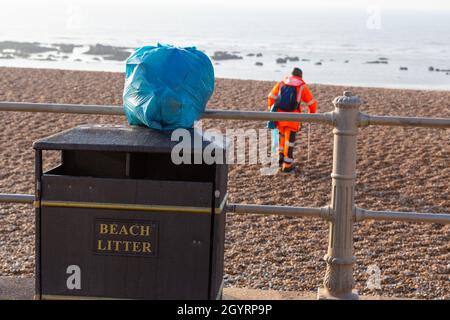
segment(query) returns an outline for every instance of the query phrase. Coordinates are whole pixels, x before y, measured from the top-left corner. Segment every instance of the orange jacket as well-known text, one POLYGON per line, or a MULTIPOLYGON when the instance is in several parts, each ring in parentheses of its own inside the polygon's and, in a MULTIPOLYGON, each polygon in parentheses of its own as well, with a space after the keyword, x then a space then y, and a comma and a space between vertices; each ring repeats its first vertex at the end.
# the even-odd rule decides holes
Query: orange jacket
MULTIPOLYGON (((302 111, 303 103, 308 109, 308 113, 316 113, 317 109, 317 102, 314 98, 309 88, 305 82, 299 77, 294 76, 285 77, 285 78, 276 84, 271 91, 268 96, 268 109, 270 110, 278 96, 280 92, 280 88, 284 85, 290 85, 297 86, 297 97, 299 97, 299 108, 291 112, 297 112, 301 113, 302 111)), ((300 124, 297 122, 292 122, 280 121, 276 123, 278 128, 283 127, 290 127, 293 131, 298 131, 300 124)), ((279 110, 276 112, 285 112, 287 111, 279 110)))

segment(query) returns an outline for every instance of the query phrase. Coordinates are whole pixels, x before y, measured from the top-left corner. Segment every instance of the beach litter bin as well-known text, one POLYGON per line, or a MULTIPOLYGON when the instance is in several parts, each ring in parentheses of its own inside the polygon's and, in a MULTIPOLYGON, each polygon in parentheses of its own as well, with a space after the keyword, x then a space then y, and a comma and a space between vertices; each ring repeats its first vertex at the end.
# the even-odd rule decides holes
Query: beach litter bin
MULTIPOLYGON (((36 161, 36 299, 106 298, 123 299, 216 299, 221 298, 223 283, 223 262, 225 213, 227 194, 227 164, 223 163, 176 164, 172 161, 171 152, 177 141, 172 141, 170 132, 155 131, 147 128, 110 125, 83 125, 34 142, 36 161), (61 154, 60 164, 47 171, 43 172, 43 157, 47 150, 58 150, 61 154)), ((189 129, 193 141, 188 151, 192 158, 200 154, 209 146, 224 152, 226 145, 216 140, 208 140, 200 131, 189 129), (195 145, 195 139, 202 143, 195 145)))

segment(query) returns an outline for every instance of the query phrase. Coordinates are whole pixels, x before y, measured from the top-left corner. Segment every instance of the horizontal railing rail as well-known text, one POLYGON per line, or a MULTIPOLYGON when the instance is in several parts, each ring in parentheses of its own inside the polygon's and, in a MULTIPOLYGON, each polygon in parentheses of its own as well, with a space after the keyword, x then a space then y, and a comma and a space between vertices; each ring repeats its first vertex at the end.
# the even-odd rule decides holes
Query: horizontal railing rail
MULTIPOLYGON (((333 219, 333 213, 330 207, 302 207, 290 206, 266 205, 228 203, 226 207, 228 212, 239 214, 275 215, 321 218, 330 221, 333 219)), ((400 221, 411 222, 423 222, 441 224, 450 224, 450 214, 440 213, 427 213, 407 212, 385 211, 375 211, 359 208, 355 208, 354 217, 355 221, 370 220, 400 221)), ((0 203, 15 203, 32 204, 35 200, 35 196, 31 194, 14 194, 2 193, 0 196, 0 203)))
MULTIPOLYGON (((250 111, 218 110, 208 109, 203 113, 202 118, 211 119, 234 120, 265 121, 299 121, 304 122, 333 124, 335 120, 334 113, 332 112, 312 114, 298 113, 281 113, 250 111)), ((56 113, 79 114, 113 115, 118 116, 123 116, 124 112, 123 107, 112 105, 91 105, 69 104, 37 103, 13 102, 0 102, 0 111, 25 112, 39 112, 56 113)), ((359 122, 360 126, 378 125, 383 126, 404 126, 419 127, 444 128, 450 128, 450 119, 446 118, 413 117, 385 116, 369 115, 364 113, 360 113, 359 122)))
POLYGON ((106 105, 91 105, 69 104, 38 103, 14 102, 0 102, 0 111, 25 112, 37 112, 56 113, 79 114, 115 115, 124 116, 124 109, 118 106, 106 105))
MULTIPOLYGON (((327 270, 324 281, 324 287, 319 290, 319 297, 348 299, 357 297, 352 291, 354 284, 352 268, 355 259, 352 254, 353 248, 353 222, 370 219, 375 220, 415 222, 450 224, 450 214, 442 213, 427 213, 384 211, 373 211, 356 207, 354 200, 354 191, 356 172, 356 139, 358 128, 373 125, 411 127, 425 127, 443 129, 450 128, 450 118, 409 117, 369 115, 359 111, 360 101, 358 97, 352 96, 349 92, 345 92, 344 96, 336 98, 333 102, 335 106, 335 111, 315 114, 295 113, 280 113, 249 111, 219 110, 206 110, 201 118, 212 119, 262 121, 291 121, 328 124, 333 126, 334 141, 332 181, 332 205, 319 208, 288 206, 226 203, 227 211, 238 214, 282 215, 300 217, 320 218, 330 222, 330 238, 328 252, 325 258, 327 265, 327 270)), ((108 105, 91 105, 9 102, 0 102, 0 111, 23 112, 38 112, 80 114, 110 115, 119 116, 124 115, 123 107, 108 105)), ((34 203, 35 196, 31 194, 20 194, 0 193, 0 203, 34 203)))
POLYGON ((367 210, 359 208, 355 208, 355 221, 370 220, 400 221, 409 222, 420 222, 442 224, 450 224, 450 214, 440 213, 427 213, 407 212, 385 211, 377 211, 367 210))
POLYGON ((446 128, 450 128, 450 119, 444 118, 413 117, 387 116, 368 115, 361 112, 360 117, 360 126, 378 125, 381 126, 391 126, 414 127, 419 127, 440 128, 444 129, 446 128))
MULTIPOLYGON (((0 102, 0 111, 25 112, 67 113, 68 114, 84 114, 107 115, 123 116, 125 114, 123 107, 108 105, 88 105, 66 104, 34 103, 12 102, 0 102)), ((278 121, 296 121, 309 122, 326 123, 333 124, 332 113, 312 114, 290 113, 277 113, 249 111, 215 110, 207 110, 203 113, 202 118, 217 119, 240 120, 257 120, 267 121, 271 120, 278 121)))
POLYGON ((4 193, 0 193, 0 202, 7 203, 33 203, 35 199, 35 196, 31 194, 16 194, 4 193))
POLYGON ((238 214, 253 214, 272 215, 295 216, 303 216, 316 218, 331 219, 331 211, 329 207, 316 208, 310 207, 281 206, 269 205, 243 204, 239 204, 231 203, 227 205, 227 212, 230 212, 238 214))

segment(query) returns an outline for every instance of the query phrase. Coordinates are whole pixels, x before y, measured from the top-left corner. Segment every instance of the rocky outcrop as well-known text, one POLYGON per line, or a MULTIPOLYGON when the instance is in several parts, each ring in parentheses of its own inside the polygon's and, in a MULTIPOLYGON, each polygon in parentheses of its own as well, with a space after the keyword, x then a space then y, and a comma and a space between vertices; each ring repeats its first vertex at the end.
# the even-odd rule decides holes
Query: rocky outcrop
POLYGON ((388 64, 388 61, 382 60, 375 60, 371 61, 367 61, 366 64, 388 64))
POLYGON ((229 53, 226 51, 216 51, 210 58, 216 61, 231 60, 239 60, 243 59, 243 57, 236 54, 230 53, 229 53))
POLYGON ((56 43, 51 45, 57 47, 59 52, 67 54, 72 54, 74 50, 74 48, 81 47, 82 47, 81 45, 67 44, 60 43, 56 43))
POLYGON ((369 61, 366 62, 366 64, 388 64, 388 61, 389 59, 385 57, 379 57, 377 60, 369 61))
POLYGON ((97 44, 95 45, 91 45, 88 51, 84 54, 101 56, 105 59, 103 60, 125 61, 130 55, 130 53, 127 48, 123 47, 117 47, 106 45, 97 44))
POLYGON ((46 52, 57 51, 58 49, 56 48, 45 46, 38 42, 24 42, 6 41, 2 41, 0 44, 0 51, 8 57, 8 59, 19 58, 29 58, 31 54, 36 54, 46 52))
POLYGON ((278 58, 276 59, 276 63, 280 64, 284 64, 288 62, 296 62, 300 61, 299 57, 296 56, 290 57, 291 56, 287 56, 283 58, 278 58))

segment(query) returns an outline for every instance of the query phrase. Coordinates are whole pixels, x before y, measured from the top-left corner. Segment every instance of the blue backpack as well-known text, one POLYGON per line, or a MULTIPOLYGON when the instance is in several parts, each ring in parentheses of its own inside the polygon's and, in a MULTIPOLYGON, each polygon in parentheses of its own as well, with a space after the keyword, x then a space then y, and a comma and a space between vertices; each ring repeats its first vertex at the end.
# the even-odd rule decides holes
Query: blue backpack
POLYGON ((276 109, 286 111, 292 111, 296 110, 299 106, 299 103, 297 97, 297 86, 283 85, 280 90, 280 93, 274 105, 276 109))

